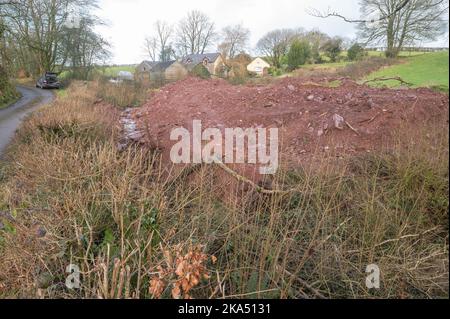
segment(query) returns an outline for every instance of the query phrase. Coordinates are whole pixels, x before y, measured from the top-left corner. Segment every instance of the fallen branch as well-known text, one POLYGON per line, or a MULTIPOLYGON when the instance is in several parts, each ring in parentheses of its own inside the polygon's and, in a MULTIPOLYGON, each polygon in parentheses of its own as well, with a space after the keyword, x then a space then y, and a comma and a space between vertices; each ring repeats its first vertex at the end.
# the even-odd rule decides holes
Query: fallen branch
POLYGON ((216 166, 217 165, 223 170, 235 178, 239 181, 247 184, 254 188, 256 191, 262 194, 267 194, 272 195, 277 194, 281 194, 283 195, 295 192, 299 192, 299 191, 295 189, 285 190, 269 190, 258 185, 249 179, 239 174, 220 161, 215 161, 216 166))
POLYGON ((368 121, 369 124, 373 122, 374 120, 375 122, 375 119, 381 114, 379 113, 378 113, 368 121))
POLYGON ((377 113, 375 116, 369 119, 364 119, 366 120, 359 121, 359 125, 360 124, 367 122, 369 124, 373 122, 381 113, 377 113))
POLYGON ((393 80, 398 81, 402 84, 409 86, 413 86, 414 84, 405 81, 400 77, 379 77, 377 78, 376 78, 363 82, 363 84, 371 83, 372 82, 389 81, 393 80))
MULTIPOLYGON (((292 193, 300 193, 300 191, 296 189, 282 190, 270 190, 260 186, 255 183, 246 177, 239 174, 226 165, 219 159, 213 158, 213 164, 215 164, 221 168, 224 171, 239 181, 249 185, 257 191, 258 193, 272 195, 278 194, 285 195, 292 193)), ((181 173, 168 183, 168 186, 171 187, 186 178, 190 175, 194 173, 199 171, 203 166, 202 164, 197 164, 184 168, 181 173)))
POLYGON ((346 121, 345 120, 346 125, 354 132, 358 135, 360 135, 359 131, 352 126, 351 124, 346 121))
POLYGON ((298 276, 296 276, 287 270, 282 268, 282 267, 278 265, 275 267, 279 270, 277 271, 282 271, 287 275, 291 277, 293 281, 297 281, 302 285, 312 292, 318 299, 326 299, 326 297, 316 289, 304 280, 298 276))

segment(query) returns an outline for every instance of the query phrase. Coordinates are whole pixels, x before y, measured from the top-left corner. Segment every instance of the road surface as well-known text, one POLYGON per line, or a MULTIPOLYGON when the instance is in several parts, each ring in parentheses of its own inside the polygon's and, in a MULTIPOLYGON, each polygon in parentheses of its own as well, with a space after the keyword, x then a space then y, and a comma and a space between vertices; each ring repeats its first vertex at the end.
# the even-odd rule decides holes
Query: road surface
POLYGON ((4 109, 0 109, 0 158, 13 137, 17 129, 20 125, 22 121, 26 116, 39 107, 52 101, 54 97, 53 92, 30 87, 18 86, 17 90, 21 93, 22 97, 19 101, 4 109))

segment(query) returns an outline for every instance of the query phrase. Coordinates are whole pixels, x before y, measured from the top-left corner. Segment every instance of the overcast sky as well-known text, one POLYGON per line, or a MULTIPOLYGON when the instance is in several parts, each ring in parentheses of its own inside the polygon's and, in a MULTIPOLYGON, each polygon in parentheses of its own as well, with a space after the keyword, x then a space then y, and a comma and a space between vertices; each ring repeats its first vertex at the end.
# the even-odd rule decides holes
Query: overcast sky
MULTIPOLYGON (((301 27, 307 30, 317 28, 332 36, 339 36, 354 38, 356 33, 353 25, 335 18, 325 19, 314 18, 306 13, 307 9, 314 8, 325 11, 330 8, 346 16, 359 18, 359 0, 211 0, 159 0, 155 1, 145 0, 100 0, 100 8, 98 15, 106 21, 108 25, 98 29, 101 33, 112 45, 113 58, 111 62, 117 64, 135 64, 146 58, 143 47, 143 43, 146 36, 152 34, 154 23, 158 20, 163 20, 175 24, 191 10, 200 10, 209 16, 215 23, 218 30, 225 26, 242 23, 245 27, 251 30, 251 48, 255 46, 260 37, 270 30, 280 28, 296 28, 301 27)), ((448 36, 431 45, 435 46, 448 46, 448 36)))

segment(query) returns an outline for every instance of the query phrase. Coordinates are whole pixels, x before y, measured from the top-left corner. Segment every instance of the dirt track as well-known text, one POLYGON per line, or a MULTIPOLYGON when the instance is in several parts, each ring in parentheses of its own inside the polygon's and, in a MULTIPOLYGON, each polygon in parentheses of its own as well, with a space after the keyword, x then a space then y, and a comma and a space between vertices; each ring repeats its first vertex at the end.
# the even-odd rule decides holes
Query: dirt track
POLYGON ((222 80, 202 80, 195 78, 190 78, 183 81, 167 85, 158 92, 150 96, 147 104, 132 113, 145 135, 141 140, 160 149, 166 154, 174 142, 169 141, 170 131, 176 127, 184 127, 190 130, 194 119, 202 121, 203 126, 216 128, 237 127, 245 128, 256 127, 279 127, 282 140, 282 152, 299 161, 311 154, 318 151, 326 152, 332 150, 338 153, 348 154, 373 151, 386 144, 392 131, 402 126, 413 126, 427 121, 448 122, 449 96, 426 89, 405 89, 399 90, 377 89, 359 85, 349 80, 343 79, 340 88, 326 87, 327 83, 313 83, 300 79, 284 79, 267 86, 233 86, 222 80))

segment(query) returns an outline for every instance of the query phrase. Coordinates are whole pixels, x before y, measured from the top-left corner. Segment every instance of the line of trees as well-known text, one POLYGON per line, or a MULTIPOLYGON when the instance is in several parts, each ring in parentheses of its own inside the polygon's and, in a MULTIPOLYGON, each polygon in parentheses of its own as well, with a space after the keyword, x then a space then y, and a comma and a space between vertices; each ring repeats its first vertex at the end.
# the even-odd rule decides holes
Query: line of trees
MULTIPOLYGON (((369 45, 377 45, 384 43, 387 48, 386 57, 397 57, 403 46, 412 45, 424 40, 430 41, 435 40, 446 32, 448 24, 448 0, 360 0, 361 19, 353 20, 342 16, 335 12, 321 13, 317 11, 310 13, 320 18, 339 17, 348 22, 357 24, 358 31, 358 42, 350 42, 338 37, 333 38, 317 30, 307 31, 301 29, 279 29, 268 32, 257 42, 256 49, 258 53, 268 58, 275 67, 279 68, 286 63, 286 59, 290 59, 289 66, 293 67, 297 64, 309 60, 316 62, 322 62, 322 52, 333 62, 337 61, 344 49, 352 49, 348 59, 359 59, 362 55, 362 48, 369 45)), ((158 22, 155 26, 155 34, 145 40, 145 46, 151 59, 155 61, 159 60, 163 61, 193 53, 203 53, 218 42, 218 49, 226 58, 232 58, 248 49, 250 31, 240 24, 226 27, 218 33, 215 26, 208 16, 199 11, 192 11, 175 26, 170 25, 165 22, 158 22)))
MULTIPOLYGON (((167 61, 179 58, 189 54, 201 54, 212 48, 217 44, 217 50, 227 59, 233 59, 241 53, 245 53, 249 49, 250 31, 241 24, 227 26, 218 32, 214 24, 208 16, 199 11, 192 11, 176 25, 172 25, 164 21, 157 21, 154 25, 153 34, 145 39, 144 48, 149 58, 153 61, 167 61)), ((312 56, 316 62, 320 62, 321 58, 320 51, 330 52, 330 59, 334 61, 337 57, 334 44, 338 44, 338 51, 342 49, 344 40, 339 38, 332 38, 317 30, 306 32, 302 29, 282 29, 269 32, 260 39, 256 47, 258 53, 269 58, 274 66, 280 68, 294 42, 300 42, 304 47, 306 42, 309 47, 303 51, 308 54, 304 58, 305 62, 312 56)), ((304 62, 300 58, 300 63, 304 62)))
POLYGON ((322 52, 333 62, 336 62, 344 48, 348 48, 350 42, 340 37, 331 37, 324 33, 318 30, 306 31, 302 29, 280 29, 266 33, 258 42, 256 48, 260 53, 269 58, 274 67, 279 68, 286 63, 285 59, 288 59, 287 63, 290 68, 295 68, 310 61, 314 63, 323 63, 322 52))
MULTIPOLYGON (((62 71, 69 68, 77 77, 86 78, 95 66, 109 58, 109 44, 95 31, 95 27, 103 22, 92 13, 98 6, 98 0, 0 0, 0 62, 5 69, 15 72, 22 70, 32 75, 37 75, 45 71, 62 71)), ((318 18, 338 17, 357 24, 361 46, 384 44, 387 48, 386 56, 395 58, 403 46, 410 45, 425 40, 434 40, 446 32, 448 23, 448 0, 360 0, 362 19, 354 20, 344 17, 335 12, 321 13, 314 13, 318 18)), ((155 22, 153 34, 145 39, 145 49, 152 61, 165 61, 196 53, 204 53, 214 46, 227 58, 232 59, 249 48, 250 31, 241 24, 233 25, 218 30, 212 20, 204 13, 194 10, 189 13, 175 25, 162 21, 155 22)), ((347 49, 351 46, 340 38, 332 38, 318 30, 308 31, 301 29, 279 29, 268 32, 258 41, 256 48, 259 54, 267 57, 277 69, 286 64, 292 67, 309 59, 316 63, 321 61, 323 52, 332 61, 336 61, 343 49, 347 49)), ((354 46, 353 56, 361 56, 355 50, 360 48, 354 46)))
POLYGON ((358 23, 359 37, 363 43, 378 45, 383 43, 387 47, 386 56, 393 58, 397 57, 403 47, 407 45, 411 45, 423 40, 430 41, 434 41, 447 31, 448 23, 448 13, 449 5, 448 0, 361 0, 361 13, 363 17, 375 16, 375 21, 366 21, 358 23))
POLYGON ((202 54, 206 52, 219 42, 218 49, 225 57, 232 58, 247 49, 250 36, 250 31, 240 24, 228 26, 218 31, 214 23, 207 15, 199 11, 195 10, 190 12, 180 21, 176 25, 172 25, 164 21, 158 21, 154 24, 153 33, 145 39, 144 46, 146 52, 152 61, 167 61, 185 56, 189 54, 202 54))
POLYGON ((335 11, 321 12, 317 10, 311 10, 310 14, 320 18, 338 18, 343 20, 348 23, 356 24, 359 31, 358 37, 363 45, 382 45, 386 47, 386 56, 392 58, 396 58, 404 46, 412 46, 425 40, 428 42, 437 40, 441 36, 448 32, 448 24, 449 0, 360 0, 360 4, 361 18, 355 19, 344 16, 335 11))
POLYGON ((60 72, 67 69, 71 70, 76 77, 87 78, 97 63, 101 63, 110 56, 109 45, 99 34, 94 31, 96 26, 103 22, 92 13, 98 4, 98 0, 13 0, 0 2, 0 57, 2 65, 12 72, 22 71, 35 76, 47 71, 60 72))

